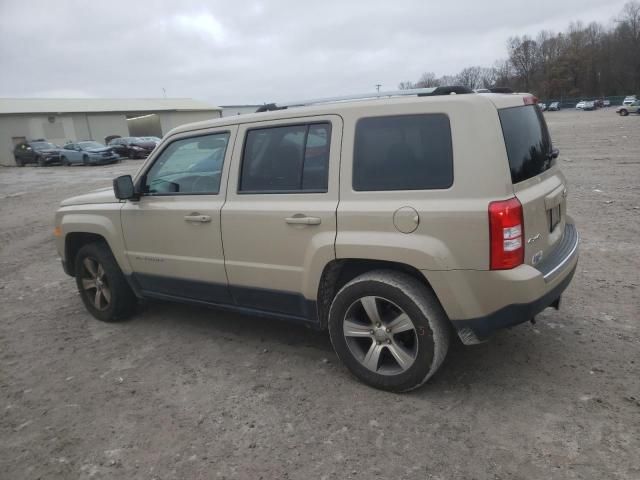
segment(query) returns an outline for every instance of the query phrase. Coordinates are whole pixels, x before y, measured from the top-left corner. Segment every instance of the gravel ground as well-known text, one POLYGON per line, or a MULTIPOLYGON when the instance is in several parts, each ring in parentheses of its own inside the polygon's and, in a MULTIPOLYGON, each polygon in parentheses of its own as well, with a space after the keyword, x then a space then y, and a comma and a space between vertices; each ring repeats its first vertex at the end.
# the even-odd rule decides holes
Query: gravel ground
POLYGON ((640 479, 640 220, 640 117, 619 118, 610 109, 593 112, 566 111, 546 114, 556 146, 561 149, 560 164, 570 183, 569 209, 582 235, 580 267, 564 297, 561 312, 546 310, 535 325, 525 324, 498 334, 490 342, 473 347, 453 346, 440 372, 423 389, 399 396, 370 389, 354 380, 333 354, 327 335, 287 324, 181 305, 152 303, 131 321, 119 324, 102 324, 86 314, 72 280, 61 271, 51 235, 53 213, 62 198, 106 185, 118 174, 135 171, 140 163, 129 161, 106 167, 3 168, 0 176, 0 477, 8 479, 136 478, 321 479, 367 478, 396 479, 640 479))

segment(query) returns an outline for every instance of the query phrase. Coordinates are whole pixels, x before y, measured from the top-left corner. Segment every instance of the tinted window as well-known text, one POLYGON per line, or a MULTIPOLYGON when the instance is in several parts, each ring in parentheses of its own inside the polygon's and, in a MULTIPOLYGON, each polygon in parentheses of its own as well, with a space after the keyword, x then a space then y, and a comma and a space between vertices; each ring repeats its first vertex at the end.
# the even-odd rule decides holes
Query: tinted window
POLYGON ((150 194, 218 194, 224 158, 229 138, 228 132, 178 140, 170 143, 147 173, 145 191, 150 194))
POLYGON ((364 118, 358 121, 356 128, 354 156, 353 188, 357 191, 440 189, 451 187, 453 181, 453 160, 450 125, 448 117, 443 114, 426 114, 364 118))
POLYGON ((553 165, 554 161, 551 157, 552 144, 543 115, 534 105, 507 108, 499 110, 499 114, 510 167, 512 182, 517 183, 533 177, 547 170, 553 165))
POLYGON ((242 192, 326 192, 328 184, 328 170, 331 127, 329 123, 318 123, 249 130, 246 136, 239 189, 242 192))

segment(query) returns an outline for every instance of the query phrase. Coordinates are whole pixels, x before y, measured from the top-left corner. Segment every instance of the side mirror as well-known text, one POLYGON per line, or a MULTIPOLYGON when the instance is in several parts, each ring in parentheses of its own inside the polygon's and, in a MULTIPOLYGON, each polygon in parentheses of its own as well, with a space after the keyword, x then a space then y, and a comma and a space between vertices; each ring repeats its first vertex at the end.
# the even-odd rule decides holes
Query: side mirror
POLYGON ((559 149, 555 148, 553 148, 551 152, 551 158, 555 159, 556 158, 559 156, 559 149))
POLYGON ((113 186, 115 197, 120 200, 125 200, 135 198, 135 190, 133 182, 131 175, 125 175, 117 177, 113 181, 113 186))

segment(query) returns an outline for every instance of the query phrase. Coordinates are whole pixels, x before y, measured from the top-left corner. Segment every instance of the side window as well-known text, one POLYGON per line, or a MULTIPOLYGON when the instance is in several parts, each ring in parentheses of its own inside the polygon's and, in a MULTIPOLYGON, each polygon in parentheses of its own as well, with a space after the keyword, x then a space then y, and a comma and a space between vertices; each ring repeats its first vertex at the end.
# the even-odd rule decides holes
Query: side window
POLYGON ((239 192, 252 193, 303 192, 312 193, 327 192, 328 185, 329 152, 331 133, 331 126, 328 122, 248 130, 246 136, 243 154, 239 192))
POLYGON ((64 149, 69 150, 75 150, 75 144, 71 143, 64 145, 64 149))
POLYGON ((229 139, 229 132, 210 134, 174 141, 167 146, 146 174, 145 193, 150 194, 217 194, 219 190, 224 159, 229 139))
POLYGON ((430 189, 446 189, 453 184, 453 159, 451 133, 449 119, 445 114, 423 114, 364 118, 358 121, 356 127, 352 184, 355 191, 425 190, 430 189))

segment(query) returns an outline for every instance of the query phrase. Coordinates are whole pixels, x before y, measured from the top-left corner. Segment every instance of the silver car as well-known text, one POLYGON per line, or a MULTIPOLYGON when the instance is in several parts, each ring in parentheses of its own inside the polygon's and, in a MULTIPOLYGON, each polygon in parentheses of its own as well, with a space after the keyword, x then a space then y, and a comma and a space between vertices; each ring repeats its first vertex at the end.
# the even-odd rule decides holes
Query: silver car
POLYGON ((98 142, 92 141, 83 141, 79 142, 66 144, 62 150, 60 155, 62 164, 66 166, 74 164, 95 165, 113 163, 119 161, 120 157, 110 148, 98 142))

